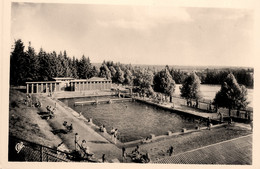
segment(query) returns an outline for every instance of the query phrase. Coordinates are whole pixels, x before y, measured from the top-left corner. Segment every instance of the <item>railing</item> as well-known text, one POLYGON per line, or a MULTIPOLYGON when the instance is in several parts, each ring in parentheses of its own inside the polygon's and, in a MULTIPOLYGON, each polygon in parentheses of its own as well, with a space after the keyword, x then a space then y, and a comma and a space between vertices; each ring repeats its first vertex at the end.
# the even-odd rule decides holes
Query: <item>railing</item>
POLYGON ((58 150, 53 148, 38 144, 22 139, 13 136, 9 136, 9 152, 8 157, 9 161, 22 161, 41 162, 69 162, 73 157, 73 155, 58 150))
MULTIPOLYGON (((192 100, 192 106, 188 106, 188 107, 192 108, 197 109, 204 112, 212 113, 216 112, 214 105, 213 105, 211 100, 201 99, 198 102, 198 107, 194 106, 196 104, 196 100, 192 100)), ((240 119, 243 121, 247 120, 249 121, 253 119, 253 110, 249 109, 245 110, 231 110, 230 115, 230 116, 239 120, 240 119)), ((173 98, 178 99, 180 104, 184 106, 187 106, 187 102, 186 99, 183 98, 177 95, 174 95, 173 98)), ((225 108, 219 108, 218 111, 222 113, 223 116, 229 116, 229 110, 225 108)), ((163 98, 165 98, 165 96, 161 96, 161 98, 150 98, 150 100, 157 101, 162 101, 163 98)), ((133 96, 136 97, 136 96, 139 97, 139 94, 135 93, 133 93, 133 96)), ((149 99, 146 97, 141 97, 141 98, 145 99, 149 99)), ((169 102, 169 99, 168 100, 169 102)))

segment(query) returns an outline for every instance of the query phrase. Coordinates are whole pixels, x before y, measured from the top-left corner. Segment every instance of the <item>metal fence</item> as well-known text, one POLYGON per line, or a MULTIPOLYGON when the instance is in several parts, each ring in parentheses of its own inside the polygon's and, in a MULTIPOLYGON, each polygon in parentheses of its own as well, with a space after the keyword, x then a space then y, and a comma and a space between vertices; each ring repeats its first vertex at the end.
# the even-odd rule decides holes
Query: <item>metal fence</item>
POLYGON ((71 158, 71 154, 70 154, 56 150, 58 149, 51 148, 38 144, 25 140, 13 136, 9 136, 9 145, 8 160, 11 161, 20 161, 39 162, 69 162, 71 158))

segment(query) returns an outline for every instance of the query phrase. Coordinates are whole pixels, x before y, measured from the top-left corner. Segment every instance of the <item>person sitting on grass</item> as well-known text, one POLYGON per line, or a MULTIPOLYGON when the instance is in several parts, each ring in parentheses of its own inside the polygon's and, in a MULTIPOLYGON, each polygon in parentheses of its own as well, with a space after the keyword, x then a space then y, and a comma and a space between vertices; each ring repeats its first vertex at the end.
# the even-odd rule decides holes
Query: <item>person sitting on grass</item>
POLYGON ((104 124, 103 127, 103 131, 102 132, 106 133, 107 132, 104 124))
POLYGON ((150 161, 149 154, 147 153, 141 156, 141 162, 144 163, 149 163, 150 161))
POLYGON ((150 140, 149 137, 147 137, 141 141, 143 142, 141 143, 147 143, 151 142, 151 138, 150 140))
POLYGON ((71 132, 73 129, 73 125, 71 124, 70 126, 66 126, 68 132, 71 132))
POLYGON ((49 114, 51 110, 51 106, 46 106, 46 109, 49 114))
POLYGON ((207 123, 207 129, 211 130, 212 122, 211 124, 211 120, 208 116, 207 123))
POLYGON ((137 144, 136 148, 131 152, 134 154, 139 154, 140 153, 139 150, 139 146, 137 144))
POLYGON ((99 132, 104 132, 105 125, 101 125, 99 129, 101 131, 99 132))

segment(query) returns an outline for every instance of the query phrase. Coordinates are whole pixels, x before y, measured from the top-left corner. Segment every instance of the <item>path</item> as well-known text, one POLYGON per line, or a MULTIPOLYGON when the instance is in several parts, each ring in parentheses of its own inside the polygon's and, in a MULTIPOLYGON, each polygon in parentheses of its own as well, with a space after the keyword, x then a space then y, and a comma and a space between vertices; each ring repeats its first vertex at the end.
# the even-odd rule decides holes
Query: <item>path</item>
POLYGON ((206 118, 210 117, 212 119, 217 119, 219 118, 217 113, 209 113, 203 112, 198 109, 193 108, 182 105, 179 101, 176 101, 179 99, 173 98, 173 102, 175 102, 175 106, 176 107, 172 108, 173 103, 166 103, 166 102, 162 104, 159 104, 155 103, 148 99, 134 98, 141 101, 146 102, 150 104, 156 105, 160 107, 169 109, 170 110, 175 110, 189 114, 190 114, 201 117, 206 118))
POLYGON ((252 164, 252 135, 248 135, 250 136, 245 136, 230 140, 211 145, 193 150, 179 154, 175 155, 176 156, 167 157, 154 163, 165 163, 186 164, 244 164, 248 165, 252 164))
POLYGON ((116 146, 108 141, 98 133, 90 126, 92 125, 87 124, 80 118, 79 117, 78 113, 77 113, 70 108, 65 106, 58 101, 49 97, 47 97, 44 95, 38 95, 38 97, 41 101, 42 105, 41 111, 46 111, 46 106, 49 105, 54 108, 56 101, 56 105, 55 118, 48 120, 49 125, 52 127, 53 131, 58 131, 57 135, 62 139, 64 143, 69 149, 70 150, 74 150, 75 148, 74 137, 75 139, 75 133, 79 133, 80 139, 79 144, 84 138, 87 142, 87 146, 89 146, 90 150, 90 151, 94 153, 97 159, 101 159, 102 155, 106 153, 106 159, 111 162, 113 160, 121 156, 121 150, 116 146), (67 121, 69 125, 73 123, 73 132, 65 134, 58 132, 66 129, 63 125, 63 121, 67 121))

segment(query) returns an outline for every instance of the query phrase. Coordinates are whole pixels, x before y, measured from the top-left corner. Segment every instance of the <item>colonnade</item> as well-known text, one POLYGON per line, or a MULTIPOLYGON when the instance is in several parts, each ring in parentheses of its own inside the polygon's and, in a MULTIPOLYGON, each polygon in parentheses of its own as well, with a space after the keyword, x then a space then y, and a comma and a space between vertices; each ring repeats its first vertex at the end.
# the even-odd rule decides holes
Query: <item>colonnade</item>
POLYGON ((48 82, 26 82, 26 87, 27 93, 44 93, 60 91, 60 82, 50 81, 46 81, 48 82))
POLYGON ((78 91, 95 90, 102 90, 111 89, 111 87, 112 81, 89 81, 85 80, 87 81, 72 81, 70 82, 71 90, 72 91, 78 91))

